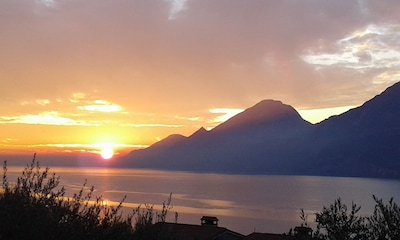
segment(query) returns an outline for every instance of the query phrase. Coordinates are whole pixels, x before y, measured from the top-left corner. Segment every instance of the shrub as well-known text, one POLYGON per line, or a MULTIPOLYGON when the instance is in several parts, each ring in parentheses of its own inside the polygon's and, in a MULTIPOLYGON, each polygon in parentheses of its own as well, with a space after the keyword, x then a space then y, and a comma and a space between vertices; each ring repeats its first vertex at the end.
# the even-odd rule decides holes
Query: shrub
MULTIPOLYGON (((328 207, 323 207, 322 211, 316 214, 316 218, 317 228, 313 236, 307 239, 340 240, 400 240, 400 210, 398 206, 391 197, 387 204, 383 202, 383 200, 373 196, 373 198, 376 204, 372 215, 363 217, 358 215, 360 207, 353 203, 350 212, 345 204, 343 204, 340 198, 328 207)), ((300 217, 303 222, 301 226, 306 225, 307 227, 306 218, 302 209, 300 217)), ((293 236, 292 229, 289 233, 289 235, 293 236)))
POLYGON ((171 196, 162 209, 161 213, 154 213, 152 205, 147 205, 143 208, 139 207, 130 214, 123 216, 121 209, 125 196, 117 207, 108 206, 104 204, 102 197, 97 197, 92 201, 94 187, 87 188, 85 182, 80 191, 68 199, 65 195, 65 187, 59 187, 59 177, 54 174, 49 175, 49 168, 42 169, 40 165, 36 160, 35 154, 31 163, 24 169, 21 177, 18 177, 15 184, 11 184, 7 178, 7 162, 4 162, 3 171, 2 193, 0 195, 0 239, 146 239, 145 236, 151 236, 151 225, 156 221, 164 221, 170 206, 171 196), (158 219, 153 219, 155 214, 158 219))
POLYGON ((344 240, 363 239, 366 233, 365 224, 365 218, 357 215, 357 214, 361 208, 354 203, 352 205, 350 213, 348 213, 346 205, 342 203, 341 199, 339 198, 328 208, 324 206, 322 212, 316 214, 317 232, 316 230, 315 236, 321 239, 344 240))
POLYGON ((391 240, 400 239, 400 210, 396 203, 394 202, 392 197, 386 205, 382 199, 378 199, 376 196, 372 196, 376 203, 373 215, 368 218, 369 222, 368 224, 370 231, 370 239, 379 240, 391 240))

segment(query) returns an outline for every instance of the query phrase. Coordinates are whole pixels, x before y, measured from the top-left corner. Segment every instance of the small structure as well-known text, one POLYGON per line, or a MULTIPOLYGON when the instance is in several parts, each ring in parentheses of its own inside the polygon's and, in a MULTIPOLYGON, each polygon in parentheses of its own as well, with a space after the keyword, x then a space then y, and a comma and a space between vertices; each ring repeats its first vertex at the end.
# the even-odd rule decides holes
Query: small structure
POLYGON ((294 234, 297 238, 302 239, 311 239, 312 235, 312 230, 310 227, 300 226, 299 226, 294 228, 294 234))
POLYGON ((203 216, 201 219, 201 225, 204 226, 213 226, 217 227, 218 225, 218 218, 213 216, 203 216))

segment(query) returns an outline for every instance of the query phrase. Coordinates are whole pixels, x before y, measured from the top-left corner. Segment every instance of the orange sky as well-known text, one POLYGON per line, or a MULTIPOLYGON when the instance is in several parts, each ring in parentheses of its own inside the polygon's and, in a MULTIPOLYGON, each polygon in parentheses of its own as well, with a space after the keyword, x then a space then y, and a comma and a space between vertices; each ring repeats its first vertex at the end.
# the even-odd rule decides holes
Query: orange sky
POLYGON ((121 1, 87 0, 64 1, 60 0, 6 0, 0 2, 0 155, 39 151, 82 151, 97 152, 106 145, 118 151, 145 147, 173 133, 189 135, 201 127, 210 129, 235 114, 265 99, 280 100, 295 107, 307 121, 316 122, 361 104, 400 79, 400 4, 397 0, 323 1, 261 1, 165 0, 121 1))

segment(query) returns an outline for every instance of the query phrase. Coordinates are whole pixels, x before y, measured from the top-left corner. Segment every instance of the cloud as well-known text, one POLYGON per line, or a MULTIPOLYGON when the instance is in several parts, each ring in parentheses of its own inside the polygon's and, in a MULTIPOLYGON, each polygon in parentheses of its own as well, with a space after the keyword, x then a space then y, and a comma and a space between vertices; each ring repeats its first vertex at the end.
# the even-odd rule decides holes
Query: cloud
POLYGON ((91 153, 100 154, 100 150, 106 148, 111 148, 116 151, 115 154, 120 154, 120 151, 126 149, 139 149, 146 148, 150 145, 144 144, 135 144, 113 143, 95 143, 91 144, 81 143, 64 143, 32 144, 16 144, 8 142, 4 142, 4 145, 0 140, 0 153, 11 149, 17 149, 21 153, 22 150, 26 151, 28 149, 33 149, 36 151, 41 150, 39 151, 46 150, 52 152, 59 152, 70 153, 74 152, 87 153, 91 153))
POLYGON ((69 118, 60 116, 60 114, 56 111, 46 111, 48 112, 43 112, 36 115, 30 114, 26 115, 14 116, 0 116, 0 124, 29 124, 48 125, 52 125, 75 126, 99 126, 99 123, 91 123, 84 121, 79 121, 69 118))
POLYGON ((244 111, 244 109, 230 108, 213 108, 215 109, 210 109, 209 112, 213 114, 218 114, 220 115, 207 122, 210 123, 221 123, 226 121, 232 117, 243 111, 244 111))
POLYGON ((73 94, 71 98, 64 98, 60 97, 53 99, 33 99, 20 101, 15 109, 18 109, 18 115, 13 114, 13 111, 7 111, 9 114, 3 113, 3 117, 0 116, 3 121, 0 123, 16 123, 31 124, 54 125, 94 125, 96 126, 105 123, 119 123, 114 119, 110 119, 109 115, 106 120, 104 119, 105 115, 104 114, 120 112, 127 114, 127 112, 123 112, 124 108, 118 104, 112 103, 106 100, 100 99, 96 96, 91 96, 85 93, 78 92, 73 94), (102 115, 92 113, 94 113, 105 113, 102 115), (75 118, 84 119, 86 120, 78 120, 75 118), (33 112, 39 112, 39 114, 31 113, 33 112), (46 108, 46 112, 42 110, 46 108), (90 119, 92 121, 84 121, 90 119))
POLYGON ((169 20, 173 20, 177 18, 178 14, 186 10, 187 8, 187 1, 189 0, 165 0, 170 3, 171 6, 170 11, 168 18, 169 20))
POLYGON ((84 93, 83 93, 77 92, 79 93, 74 93, 72 94, 72 98, 71 98, 68 100, 72 103, 78 103, 86 98, 87 95, 84 93))
POLYGON ((177 116, 177 115, 173 117, 179 120, 183 120, 192 121, 194 122, 195 121, 200 121, 203 119, 200 117, 193 117, 177 116))
POLYGON ((314 65, 318 68, 329 67, 335 66, 352 69, 362 72, 375 68, 379 69, 400 68, 400 25, 377 25, 371 24, 364 28, 356 31, 336 42, 333 47, 336 51, 331 53, 327 52, 324 48, 316 50, 310 49, 308 54, 302 56, 302 59, 308 63, 314 65))
POLYGON ((47 148, 53 148, 74 149, 101 149, 106 148, 106 147, 115 149, 116 148, 143 148, 148 147, 148 145, 134 144, 111 143, 98 143, 90 144, 70 143, 66 143, 62 144, 34 144, 28 145, 29 147, 34 148, 42 147, 47 148))
POLYGON ((55 7, 56 4, 54 0, 35 0, 37 3, 49 8, 51 8, 55 7))
POLYGON ((147 127, 154 128, 152 127, 163 128, 178 128, 183 127, 183 125, 175 124, 171 124, 153 123, 144 123, 140 124, 130 123, 123 123, 125 124, 120 124, 120 126, 129 127, 135 127, 140 128, 147 127))
POLYGON ((44 106, 48 105, 52 102, 50 100, 46 99, 37 99, 33 101, 25 101, 27 100, 20 102, 21 107, 22 106, 37 105, 44 106))
POLYGON ((116 104, 113 104, 107 101, 103 100, 94 100, 91 104, 80 106, 77 107, 78 110, 83 110, 93 112, 100 112, 109 113, 116 112, 120 112, 124 109, 122 107, 116 104))
POLYGON ((13 138, 4 138, 6 139, 2 139, 1 142, 6 143, 18 142, 20 140, 13 138))
POLYGON ((355 1, 341 0, 334 1, 294 0, 281 1, 201 0, 113 1, 102 0, 64 1, 33 1, 8 1, 0 3, 2 18, 0 24, 4 37, 0 38, 1 53, 2 79, 11 79, 3 82, 0 90, 2 111, 9 111, 11 102, 19 103, 23 99, 51 99, 51 105, 57 105, 56 99, 74 92, 74 96, 68 97, 74 109, 70 105, 62 112, 79 110, 79 114, 105 112, 119 112, 128 107, 136 110, 183 116, 190 110, 202 118, 192 124, 211 119, 196 113, 208 114, 203 110, 216 106, 230 106, 247 107, 263 99, 274 98, 296 106, 318 108, 358 104, 384 89, 383 85, 371 92, 370 85, 398 78, 398 28, 400 5, 398 0, 384 0, 380 1, 360 0, 355 1), (38 11, 33 15, 32 6, 35 2, 44 6, 63 4, 57 12, 38 11), (98 89, 97 96, 83 92, 89 89, 98 89), (93 103, 100 99, 108 103, 93 103))
POLYGON ((373 83, 375 84, 379 84, 388 83, 393 84, 399 81, 400 79, 400 70, 389 70, 375 76, 373 79, 373 83))
POLYGON ((93 96, 89 96, 85 93, 78 92, 73 94, 69 101, 74 104, 80 104, 84 103, 86 105, 81 105, 77 106, 77 109, 80 110, 92 112, 100 112, 107 113, 120 112, 124 110, 125 109, 121 106, 117 104, 110 103, 109 101, 100 99, 96 99, 92 100, 94 98, 93 96))
POLYGON ((38 99, 37 101, 36 99, 36 104, 43 106, 49 105, 50 104, 50 100, 44 99, 38 99))

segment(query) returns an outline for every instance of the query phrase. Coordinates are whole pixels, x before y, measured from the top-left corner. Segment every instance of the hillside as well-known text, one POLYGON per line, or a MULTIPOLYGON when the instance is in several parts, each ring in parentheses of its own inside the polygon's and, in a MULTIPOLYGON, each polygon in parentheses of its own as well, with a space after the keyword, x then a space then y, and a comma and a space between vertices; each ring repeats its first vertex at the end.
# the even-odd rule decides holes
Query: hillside
POLYGON ((311 142, 315 145, 311 163, 314 167, 313 173, 315 174, 320 170, 326 175, 335 175, 377 177, 400 177, 400 150, 399 146, 400 140, 400 83, 397 83, 379 95, 368 101, 361 106, 340 115, 332 117, 316 125, 312 136, 314 140, 311 142))
POLYGON ((313 125, 302 119, 294 108, 279 101, 265 100, 247 109, 209 131, 201 128, 190 136, 173 135, 145 149, 133 151, 125 157, 119 159, 117 164, 122 167, 148 168, 157 169, 251 174, 285 174, 308 175, 356 176, 365 177, 400 177, 400 151, 398 145, 400 141, 400 83, 397 83, 361 106, 338 116, 332 117, 318 124, 313 125))

